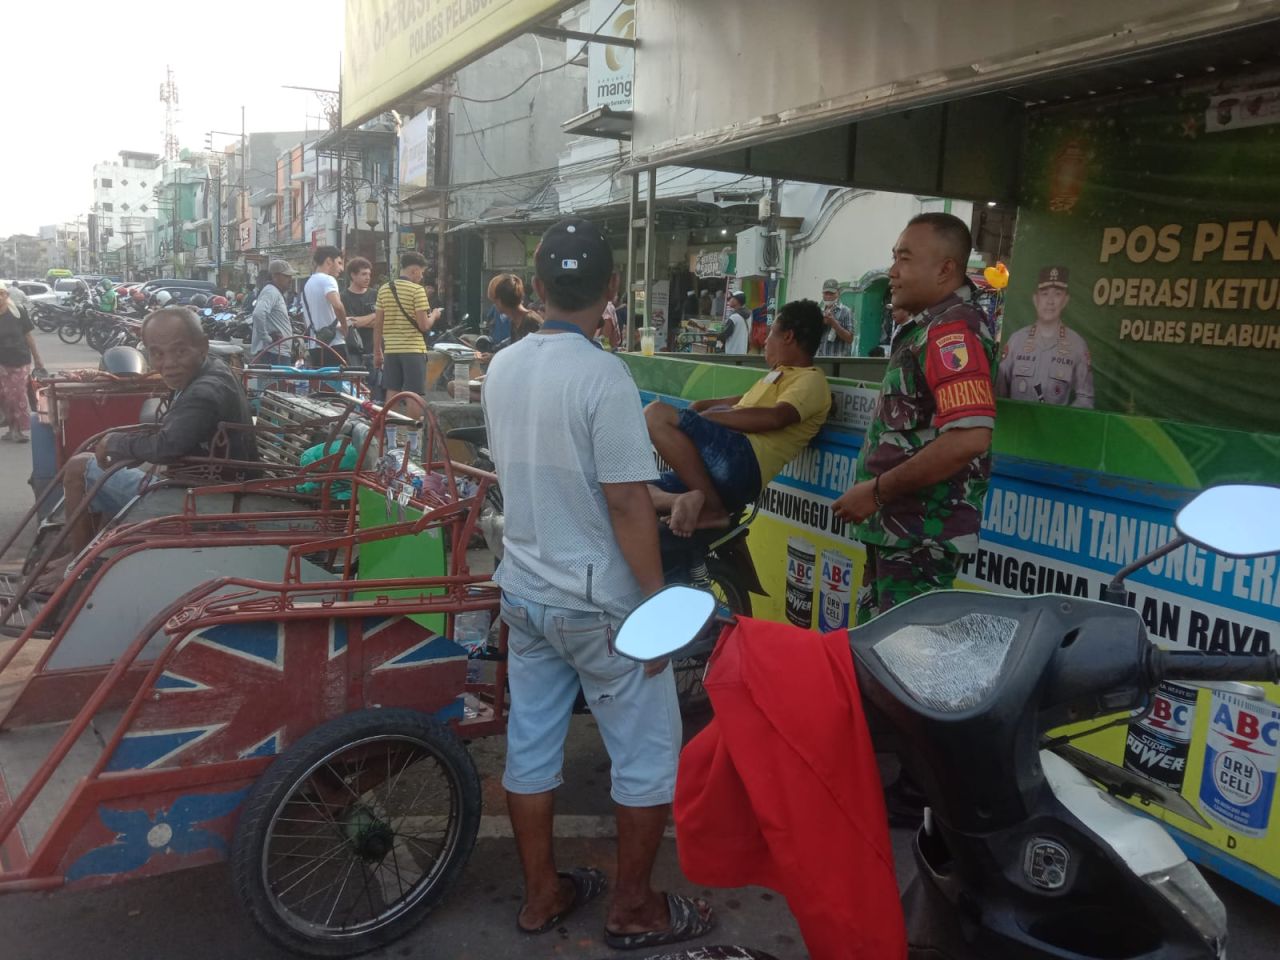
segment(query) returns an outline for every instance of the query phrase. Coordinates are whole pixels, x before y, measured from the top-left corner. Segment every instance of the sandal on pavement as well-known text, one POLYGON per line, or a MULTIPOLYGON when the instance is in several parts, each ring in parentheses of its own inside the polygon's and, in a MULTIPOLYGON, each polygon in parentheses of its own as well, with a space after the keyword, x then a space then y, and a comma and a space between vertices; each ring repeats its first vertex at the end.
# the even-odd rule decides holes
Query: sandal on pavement
POLYGON ((523 927, 519 921, 519 913, 517 913, 516 926, 520 932, 531 935, 546 933, 557 927, 577 909, 598 898, 606 890, 608 883, 607 878, 603 872, 594 868, 577 868, 569 872, 561 872, 557 875, 572 882, 574 889, 574 896, 569 905, 536 928, 531 929, 523 927))
POLYGON ((629 933, 614 933, 605 928, 605 942, 611 949, 626 950, 643 949, 677 943, 705 936, 715 928, 716 920, 705 900, 691 898, 672 893, 666 894, 670 918, 670 924, 666 930, 629 933))

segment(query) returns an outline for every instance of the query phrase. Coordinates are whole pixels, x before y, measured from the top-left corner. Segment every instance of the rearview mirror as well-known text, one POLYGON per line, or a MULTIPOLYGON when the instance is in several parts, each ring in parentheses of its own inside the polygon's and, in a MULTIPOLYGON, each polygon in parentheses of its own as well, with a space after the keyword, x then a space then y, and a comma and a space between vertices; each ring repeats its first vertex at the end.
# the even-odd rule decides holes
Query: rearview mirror
POLYGON ((615 643, 615 649, 620 654, 634 660, 647 661, 662 659, 694 641, 712 619, 716 610, 716 602, 713 594, 684 585, 670 585, 656 593, 633 610, 620 627, 615 643))
POLYGON ((1178 512, 1174 523, 1180 534, 1199 545, 1222 555, 1234 557, 1249 557, 1280 553, 1280 487, 1240 484, 1228 484, 1205 489, 1178 512))

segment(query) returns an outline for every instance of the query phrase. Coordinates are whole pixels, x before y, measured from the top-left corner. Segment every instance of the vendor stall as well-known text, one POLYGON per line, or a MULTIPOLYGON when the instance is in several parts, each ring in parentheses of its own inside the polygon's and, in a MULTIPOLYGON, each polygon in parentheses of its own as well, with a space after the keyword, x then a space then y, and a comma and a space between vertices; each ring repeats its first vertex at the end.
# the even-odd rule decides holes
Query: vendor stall
MULTIPOLYGON (((749 24, 724 0, 696 5, 654 0, 639 23, 633 168, 638 173, 675 162, 780 178, 1017 204, 1018 222, 1002 308, 995 474, 984 510, 980 548, 959 577, 964 588, 1096 597, 1118 568, 1173 537, 1172 513, 1197 490, 1216 483, 1280 481, 1280 382, 1271 374, 1280 345, 1280 172, 1273 163, 1280 130, 1280 3, 1218 6, 1134 2, 1076 4, 1066 31, 1053 3, 988 3, 980 16, 903 29, 901 8, 887 3, 844 8, 804 0, 749 24), (747 72, 732 90, 714 82, 687 29, 695 15, 723 22, 730 50, 764 25, 778 48, 816 49, 811 72, 793 60, 747 72), (677 84, 709 93, 685 111, 663 110, 677 84)), ((1193 859, 1280 904, 1280 831, 1275 786, 1280 758, 1280 692, 1277 688, 1164 685, 1148 715, 1080 741, 1095 757, 1168 788, 1169 803, 1151 807, 1193 859)), ((848 486, 878 389, 875 361, 844 361, 831 366, 835 411, 822 433, 765 489, 748 542, 767 597, 752 597, 755 614, 830 630, 845 625, 865 555, 830 508, 848 486)), ((1175 649, 1256 653, 1272 650, 1280 605, 1280 575, 1274 558, 1230 561, 1185 544, 1130 581, 1129 600, 1157 642, 1175 649)), ((676 359, 627 357, 641 394, 679 403, 742 393, 761 370, 676 359)))

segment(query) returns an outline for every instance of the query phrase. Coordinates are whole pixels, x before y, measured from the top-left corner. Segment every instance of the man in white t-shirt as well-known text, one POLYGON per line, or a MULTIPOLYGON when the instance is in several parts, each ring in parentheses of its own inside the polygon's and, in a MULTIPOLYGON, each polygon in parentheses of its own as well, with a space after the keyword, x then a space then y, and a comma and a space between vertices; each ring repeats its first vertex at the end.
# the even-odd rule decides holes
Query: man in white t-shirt
POLYGON ((603 872, 585 867, 558 874, 552 853, 553 792, 560 783, 565 739, 579 686, 584 693, 611 758, 618 843, 616 882, 605 922, 606 942, 614 948, 656 946, 707 934, 715 923, 705 902, 652 890, 651 873, 673 798, 682 729, 670 664, 642 664, 617 655, 612 640, 625 614, 663 585, 655 515, 646 484, 658 476, 637 389, 624 363, 591 340, 618 285, 610 247, 594 224, 569 218, 547 230, 537 250, 535 290, 548 307, 542 327, 494 355, 484 383, 483 404, 491 453, 504 495, 504 557, 493 578, 502 588, 502 615, 509 628, 508 678, 511 700, 504 785, 525 881, 525 901, 516 918, 520 930, 538 934, 557 928, 568 913, 599 895, 607 884, 603 872))
POLYGON ((734 291, 729 298, 729 312, 719 337, 724 346, 724 354, 747 354, 748 349, 751 318, 745 307, 746 294, 741 291, 734 291))
POLYGON ((332 246, 321 246, 316 249, 313 255, 315 270, 305 283, 302 293, 304 316, 308 335, 326 343, 330 350, 315 346, 310 351, 308 362, 312 367, 333 366, 335 362, 334 352, 340 356, 344 365, 347 361, 346 340, 347 318, 336 279, 343 271, 343 259, 340 249, 332 246))

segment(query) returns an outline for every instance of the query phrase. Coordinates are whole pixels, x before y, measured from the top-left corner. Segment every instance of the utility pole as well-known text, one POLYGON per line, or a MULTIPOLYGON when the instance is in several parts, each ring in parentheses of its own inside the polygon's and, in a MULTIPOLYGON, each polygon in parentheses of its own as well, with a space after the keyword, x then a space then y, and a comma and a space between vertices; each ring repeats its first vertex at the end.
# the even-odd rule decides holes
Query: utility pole
POLYGON ((778 228, 780 213, 780 181, 776 178, 770 178, 770 207, 768 221, 768 235, 765 245, 765 260, 770 272, 766 297, 766 316, 772 298, 775 308, 779 292, 779 269, 785 254, 781 246, 778 228))
MULTIPOLYGON (((214 134, 232 137, 239 136, 239 183, 234 211, 237 234, 236 250, 239 250, 238 237, 239 220, 245 219, 246 207, 244 198, 245 192, 245 178, 247 143, 245 127, 245 107, 241 105, 241 129, 239 133, 217 130, 206 131, 206 151, 214 154, 213 139, 214 134)), ((218 219, 219 226, 217 234, 219 245, 218 254, 215 258, 219 275, 221 268, 221 215, 218 219)), ((218 189, 219 211, 220 215, 222 211, 221 176, 221 164, 219 164, 218 189)))
POLYGON ((222 222, 222 198, 221 189, 222 185, 221 166, 217 165, 210 171, 213 175, 210 179, 211 188, 215 196, 213 233, 212 237, 214 248, 215 284, 221 285, 222 246, 221 226, 222 222))

